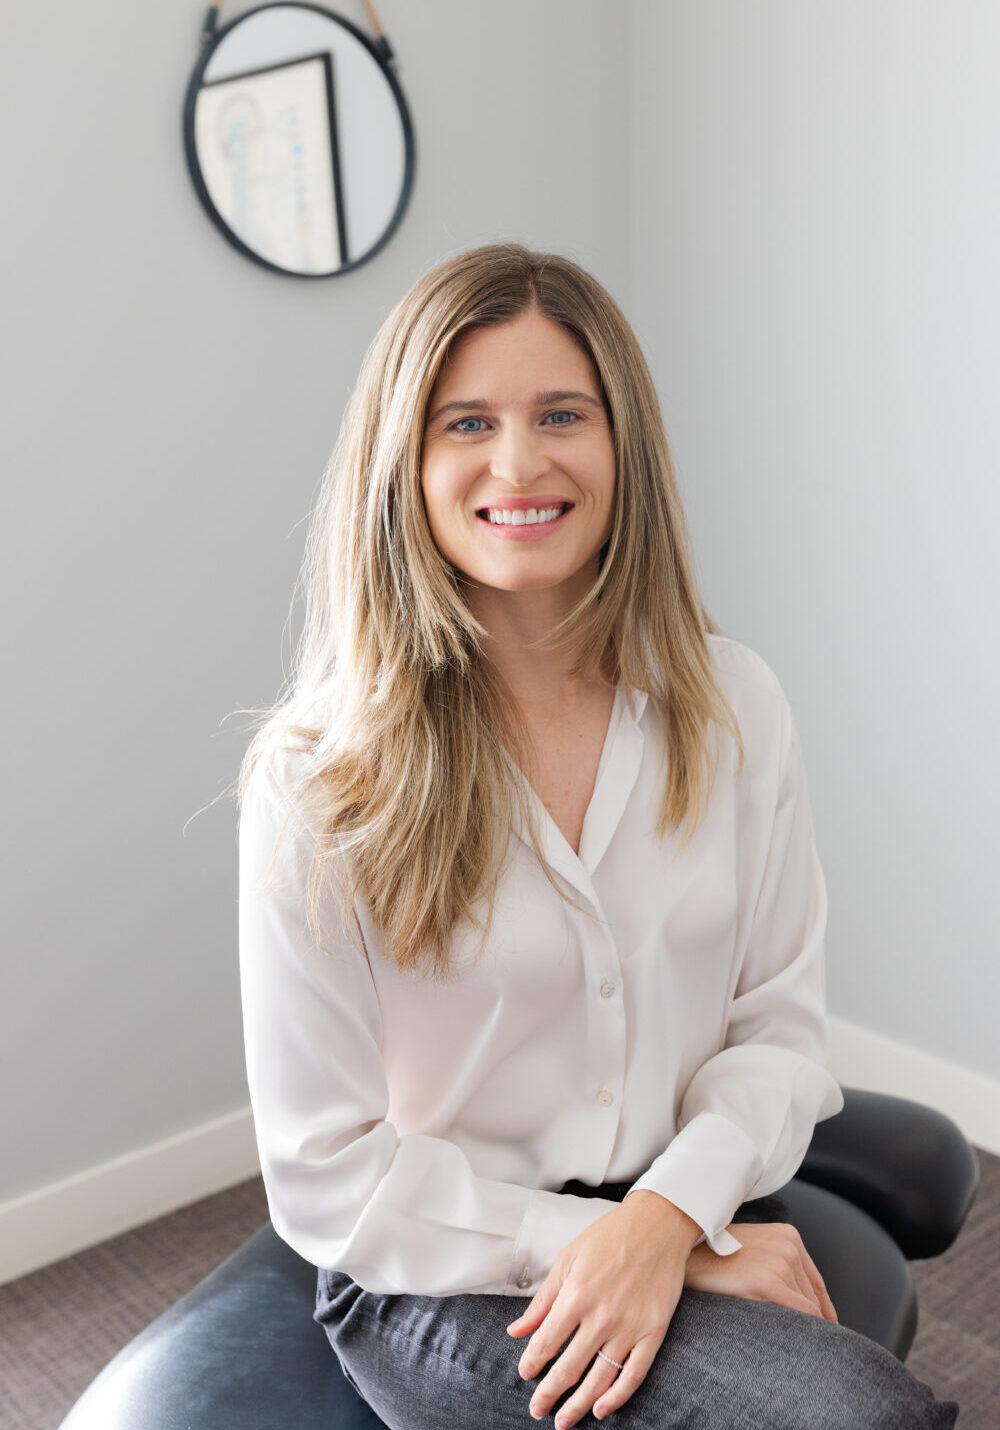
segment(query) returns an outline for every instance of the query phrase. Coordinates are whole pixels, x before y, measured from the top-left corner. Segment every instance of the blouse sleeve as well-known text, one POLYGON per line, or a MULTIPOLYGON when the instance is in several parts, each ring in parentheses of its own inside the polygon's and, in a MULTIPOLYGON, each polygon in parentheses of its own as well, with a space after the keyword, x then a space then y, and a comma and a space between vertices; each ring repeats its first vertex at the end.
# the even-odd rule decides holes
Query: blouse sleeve
POLYGON ((659 1192, 689 1214, 703 1229, 703 1238, 720 1255, 732 1254, 743 1245, 725 1229, 742 1202, 780 1189, 793 1177, 805 1157, 816 1123, 842 1110, 844 1095, 828 1068, 824 944, 827 913, 826 887, 816 848, 802 753, 793 714, 782 691, 781 751, 773 813, 750 931, 728 1016, 723 1049, 703 1063, 688 1083, 680 1107, 677 1134, 628 1192, 646 1188, 659 1192))
POLYGON ((247 1075, 262 1174, 271 1220, 277 1234, 312 1265, 343 1272, 372 1292, 442 1295, 466 1292, 524 1295, 536 1292, 560 1249, 618 1202, 530 1188, 477 1175, 462 1149, 442 1137, 399 1132, 388 1119, 389 1092, 380 1050, 381 1024, 378 995, 368 959, 335 924, 337 898, 324 905, 326 951, 318 949, 307 922, 307 871, 315 840, 294 811, 272 866, 273 844, 289 806, 271 766, 263 761, 254 769, 245 791, 239 825, 239 959, 247 1075))

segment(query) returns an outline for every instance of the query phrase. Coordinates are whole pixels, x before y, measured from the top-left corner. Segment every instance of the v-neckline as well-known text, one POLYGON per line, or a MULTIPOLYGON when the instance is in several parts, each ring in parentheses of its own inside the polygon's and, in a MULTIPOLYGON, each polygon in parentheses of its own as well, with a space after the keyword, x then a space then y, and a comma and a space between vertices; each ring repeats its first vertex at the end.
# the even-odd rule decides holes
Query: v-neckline
POLYGON ((582 854, 586 847, 588 827, 593 818, 600 786, 621 717, 624 698, 623 682, 619 679, 615 691, 592 789, 582 823, 579 843, 580 853, 574 849, 535 788, 519 766, 514 765, 542 815, 545 827, 566 853, 578 864, 582 864, 582 854))
MULTIPOLYGON (((590 800, 581 830, 579 854, 574 851, 533 787, 515 761, 508 756, 515 780, 521 779, 527 788, 528 802, 535 799, 542 812, 539 829, 541 854, 551 869, 579 893, 600 913, 601 903, 594 882, 594 875, 615 834, 634 791, 642 764, 645 738, 640 720, 647 701, 645 692, 636 692, 620 680, 590 800)), ((520 800, 516 800, 513 812, 515 837, 533 854, 534 849, 520 800)))

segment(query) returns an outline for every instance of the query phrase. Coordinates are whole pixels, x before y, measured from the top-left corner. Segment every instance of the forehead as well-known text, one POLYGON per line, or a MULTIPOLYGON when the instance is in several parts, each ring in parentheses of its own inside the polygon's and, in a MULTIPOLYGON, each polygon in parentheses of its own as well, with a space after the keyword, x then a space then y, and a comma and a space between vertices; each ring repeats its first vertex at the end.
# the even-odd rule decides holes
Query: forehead
POLYGON ((436 400, 456 396, 497 400, 504 396, 530 392, 542 387, 575 386, 599 396, 599 383, 592 361, 576 340, 556 322, 536 312, 528 312, 502 324, 479 328, 461 334, 454 342, 436 380, 433 395, 436 400))

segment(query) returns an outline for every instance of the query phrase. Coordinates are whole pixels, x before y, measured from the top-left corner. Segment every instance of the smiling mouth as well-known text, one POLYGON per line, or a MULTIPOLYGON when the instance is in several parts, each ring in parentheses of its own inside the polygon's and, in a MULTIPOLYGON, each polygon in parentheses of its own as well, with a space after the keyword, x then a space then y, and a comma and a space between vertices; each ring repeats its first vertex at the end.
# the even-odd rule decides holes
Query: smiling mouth
POLYGON ((567 501, 551 503, 547 506, 539 508, 524 507, 520 508, 482 507, 476 511, 477 517, 491 525, 541 525, 560 518, 573 508, 574 503, 567 501), (530 522, 526 519, 528 510, 543 511, 557 510, 558 514, 555 518, 545 518, 542 522, 537 519, 530 522), (496 512, 500 519, 496 520, 489 515, 491 511, 496 512), (522 519, 514 521, 515 515, 522 519))

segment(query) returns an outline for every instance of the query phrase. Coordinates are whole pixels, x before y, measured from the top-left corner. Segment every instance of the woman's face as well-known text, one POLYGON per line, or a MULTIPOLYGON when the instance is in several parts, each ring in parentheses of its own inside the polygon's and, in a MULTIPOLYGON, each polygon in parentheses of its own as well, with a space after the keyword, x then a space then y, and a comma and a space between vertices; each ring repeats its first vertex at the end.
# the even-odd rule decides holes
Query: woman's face
POLYGON ((508 322, 466 333, 455 342, 432 390, 425 424, 421 466, 421 485, 432 535, 443 556, 474 582, 508 591, 557 587, 584 572, 596 580, 599 550, 611 534, 615 470, 613 438, 593 363, 561 326, 534 310, 508 322))

